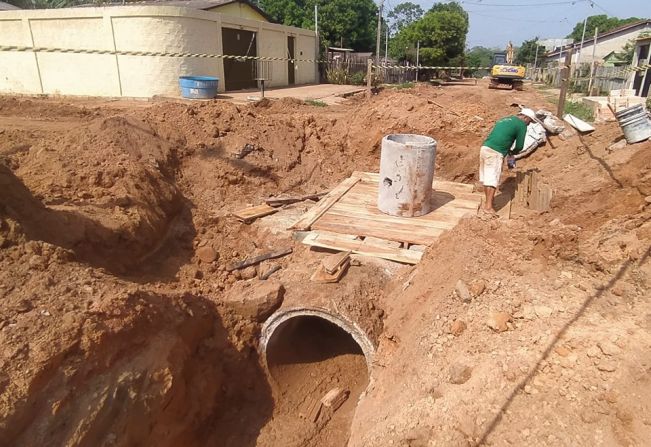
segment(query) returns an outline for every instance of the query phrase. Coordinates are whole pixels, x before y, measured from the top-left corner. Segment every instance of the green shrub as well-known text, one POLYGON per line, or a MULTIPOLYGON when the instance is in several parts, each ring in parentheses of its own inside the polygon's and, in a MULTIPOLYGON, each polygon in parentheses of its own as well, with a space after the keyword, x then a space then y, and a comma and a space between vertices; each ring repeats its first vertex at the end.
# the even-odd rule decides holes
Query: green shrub
POLYGON ((306 104, 318 107, 325 107, 328 105, 324 102, 319 100, 309 99, 304 101, 305 103, 306 104))
POLYGON ((407 89, 415 87, 413 82, 406 82, 404 83, 395 85, 395 88, 398 89, 407 89))
POLYGON ((334 84, 347 84, 348 78, 348 73, 346 69, 342 68, 328 68, 326 71, 326 79, 329 83, 334 84))
POLYGON ((361 72, 357 72, 350 75, 349 80, 350 84, 355 85, 364 85, 365 83, 365 73, 361 72))
POLYGON ((365 72, 355 72, 351 73, 345 68, 341 67, 339 68, 330 68, 326 70, 326 81, 332 84, 349 85, 365 85, 365 72))
POLYGON ((581 102, 576 102, 566 101, 564 108, 564 112, 575 116, 585 121, 594 121, 593 109, 586 105, 581 102))

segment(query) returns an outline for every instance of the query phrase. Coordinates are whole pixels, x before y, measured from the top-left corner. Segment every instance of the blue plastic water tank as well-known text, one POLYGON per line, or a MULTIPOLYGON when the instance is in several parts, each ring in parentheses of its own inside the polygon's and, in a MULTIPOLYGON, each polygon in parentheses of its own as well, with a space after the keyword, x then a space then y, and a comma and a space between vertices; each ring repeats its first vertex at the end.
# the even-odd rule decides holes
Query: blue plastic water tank
POLYGON ((217 95, 219 79, 220 78, 207 76, 179 76, 179 84, 181 91, 182 97, 193 99, 206 99, 215 98, 217 95))

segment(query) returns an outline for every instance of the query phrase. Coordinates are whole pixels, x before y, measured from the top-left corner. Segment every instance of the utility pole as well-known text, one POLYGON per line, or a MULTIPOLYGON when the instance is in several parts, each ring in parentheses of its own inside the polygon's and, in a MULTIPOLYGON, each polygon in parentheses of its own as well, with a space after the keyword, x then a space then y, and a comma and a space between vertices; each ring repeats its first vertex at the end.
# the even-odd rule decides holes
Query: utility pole
POLYGON ((387 25, 385 43, 385 52, 384 63, 385 67, 387 65, 388 51, 389 30, 388 24, 387 25))
POLYGON ((382 16, 384 0, 381 0, 378 12, 377 30, 376 41, 376 65, 378 65, 379 67, 380 61, 380 50, 381 34, 381 30, 382 16))
POLYGON ((587 22, 587 15, 586 18, 584 20, 582 36, 578 54, 577 57, 577 64, 581 63, 580 62, 580 58, 582 51, 583 47, 583 43, 585 39, 586 28, 587 22))
POLYGON ((573 48, 571 46, 566 53, 564 65, 561 70, 561 87, 558 104, 557 115, 561 119, 563 118, 565 102, 566 98, 567 90, 569 85, 571 69, 573 48))
POLYGON ((588 90, 588 96, 591 96, 592 94, 593 77, 595 69, 595 54, 597 43, 598 27, 595 27, 593 42, 593 46, 592 57, 590 75, 588 90))
MULTIPOLYGON (((315 31, 315 39, 316 43, 315 54, 315 60, 318 61, 320 58, 320 43, 318 27, 318 6, 319 5, 315 4, 314 9, 315 31)), ((319 68, 319 63, 320 62, 315 62, 315 81, 317 84, 320 83, 319 68)))
POLYGON ((417 41, 417 45, 416 64, 416 77, 415 79, 417 83, 418 81, 418 71, 419 63, 419 53, 420 41, 417 41))
POLYGON ((534 63, 533 68, 534 74, 534 78, 535 76, 534 82, 539 82, 540 78, 539 80, 537 69, 537 61, 539 49, 540 45, 538 44, 538 40, 536 40, 536 49, 534 63))

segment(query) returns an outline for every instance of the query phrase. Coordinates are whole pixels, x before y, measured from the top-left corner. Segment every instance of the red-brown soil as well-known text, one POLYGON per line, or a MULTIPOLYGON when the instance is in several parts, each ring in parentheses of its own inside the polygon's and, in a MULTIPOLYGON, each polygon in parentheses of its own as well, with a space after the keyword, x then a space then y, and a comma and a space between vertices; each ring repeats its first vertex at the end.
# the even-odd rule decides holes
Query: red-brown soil
MULTIPOLYGON (((0 105, 0 445, 346 445, 532 445, 644 445, 651 436, 651 307, 649 302, 651 279, 651 142, 609 151, 608 147, 622 136, 615 123, 601 124, 592 135, 552 141, 518 164, 518 169, 536 169, 554 191, 551 209, 543 213, 514 208, 512 218, 488 222, 469 218, 440 238, 417 267, 353 266, 340 284, 316 286, 308 280, 321 255, 262 225, 244 225, 228 213, 280 193, 312 193, 328 189, 355 170, 378 170, 380 138, 391 131, 429 134, 438 140, 436 176, 450 180, 475 182, 478 148, 495 119, 513 112, 512 102, 536 108, 550 105, 532 88, 522 92, 492 91, 480 86, 386 90, 371 98, 356 97, 339 106, 322 108, 287 100, 239 106, 219 101, 192 103, 117 102, 2 97, 0 105), (274 365, 282 379, 269 380, 255 350, 261 322, 241 315, 221 299, 236 283, 256 272, 228 273, 224 267, 236 259, 292 244, 295 253, 276 262, 284 268, 273 277, 284 284, 288 297, 336 295, 343 303, 372 302, 378 309, 379 346, 369 372, 362 355, 340 349, 349 341, 332 341, 333 351, 314 361, 274 365), (333 383, 349 386, 352 395, 323 431, 314 430, 299 416, 302 401, 323 396, 333 383), (468 302, 460 301, 453 292, 458 279, 486 290, 468 302), (507 332, 494 333, 486 323, 496 311, 511 315, 507 332), (462 320, 467 327, 459 336, 450 333, 453 321, 462 320), (254 151, 240 159, 233 156, 249 143, 254 151), (211 253, 208 260, 197 255, 200 247, 211 253)), ((506 188, 515 174, 505 173, 506 188)))

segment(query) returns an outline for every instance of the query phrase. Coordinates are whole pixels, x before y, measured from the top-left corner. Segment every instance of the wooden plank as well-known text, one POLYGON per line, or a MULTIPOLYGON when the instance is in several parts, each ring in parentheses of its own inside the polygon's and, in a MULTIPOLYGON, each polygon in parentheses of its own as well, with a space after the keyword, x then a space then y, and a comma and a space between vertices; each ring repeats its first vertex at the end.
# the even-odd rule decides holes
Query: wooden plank
POLYGON ((410 224, 413 222, 416 226, 419 223, 423 225, 428 225, 428 222, 433 223, 451 223, 455 224, 463 217, 474 214, 481 202, 479 201, 471 207, 461 206, 456 206, 453 204, 447 204, 432 211, 424 216, 414 217, 391 216, 382 212, 372 205, 363 203, 346 200, 342 200, 331 208, 327 213, 340 213, 350 211, 365 216, 376 218, 383 220, 389 219, 396 224, 410 224))
POLYGON ((324 264, 319 264, 317 268, 311 277, 311 281, 319 283, 337 283, 345 273, 350 263, 349 258, 346 258, 343 264, 338 266, 333 273, 328 273, 323 265, 324 264))
POLYGON ((386 226, 397 227, 401 230, 406 230, 427 231, 428 229, 443 230, 454 228, 460 219, 457 216, 440 219, 442 220, 410 218, 404 218, 387 215, 378 215, 364 212, 358 208, 338 204, 336 210, 334 207, 322 217, 333 216, 347 217, 353 223, 358 221, 360 225, 372 225, 375 223, 386 226))
MULTIPOLYGON (((432 208, 436 209, 449 204, 455 207, 464 207, 471 208, 476 206, 481 200, 482 195, 476 194, 458 194, 451 200, 450 200, 447 192, 435 191, 432 196, 432 208)), ((344 201, 353 201, 363 203, 377 207, 377 194, 376 190, 360 188, 361 184, 357 186, 349 191, 341 200, 344 201)))
POLYGON ((323 259, 321 263, 323 266, 326 272, 330 274, 334 274, 339 268, 342 265, 349 259, 350 252, 343 252, 331 255, 330 255, 323 259))
POLYGON ((335 411, 346 401, 349 395, 349 391, 347 390, 336 387, 331 390, 321 399, 321 403, 326 407, 328 407, 335 411))
POLYGON ((384 227, 384 228, 373 225, 350 224, 337 219, 338 218, 334 216, 327 215, 314 224, 313 229, 318 230, 323 230, 343 234, 356 234, 360 236, 371 236, 392 241, 403 242, 407 242, 420 245, 429 245, 433 243, 444 230, 437 230, 431 229, 425 232, 410 231, 409 229, 399 230, 384 227))
POLYGON ((269 252, 250 258, 249 258, 227 265, 226 270, 230 272, 236 270, 245 268, 250 266, 255 265, 265 260, 278 258, 289 254, 293 251, 291 247, 286 248, 269 252))
MULTIPOLYGON (((440 194, 435 194, 432 198, 432 212, 442 209, 450 208, 459 209, 476 210, 481 200, 481 196, 472 197, 468 200, 458 198, 451 200, 447 197, 440 194)), ((377 194, 367 194, 362 191, 349 191, 346 195, 342 197, 340 201, 341 203, 362 204, 380 212, 377 208, 377 194)), ((418 218, 424 218, 428 215, 421 216, 418 218)))
POLYGON ((249 223, 253 221, 258 218, 266 216, 274 213, 279 210, 266 204, 256 206, 250 207, 233 212, 232 215, 241 221, 245 223, 249 223))
MULTIPOLYGON (((433 180, 433 189, 438 190, 458 190, 461 192, 469 193, 473 193, 474 189, 474 185, 470 184, 460 183, 441 180, 433 180)), ((358 171, 354 171, 352 175, 359 178, 364 182, 369 183, 367 182, 378 184, 380 178, 379 173, 374 173, 358 171)))
POLYGON ((301 231, 306 231, 310 229, 313 223, 317 220, 352 187, 360 180, 359 177, 354 176, 344 180, 313 207, 298 220, 290 229, 301 231))
POLYGON ((289 196, 270 197, 265 200, 265 203, 270 206, 275 207, 296 203, 308 200, 317 200, 317 201, 327 194, 327 192, 321 192, 323 193, 312 194, 297 196, 287 197, 289 196))
MULTIPOLYGON (((439 199, 444 200, 448 197, 445 195, 449 194, 453 196, 455 200, 460 200, 475 201, 480 199, 482 195, 478 193, 468 192, 461 190, 434 189, 432 195, 432 199, 435 200, 439 199)), ((370 200, 377 202, 378 190, 377 185, 361 182, 359 182, 347 195, 353 192, 360 194, 360 193, 368 196, 370 200)))
POLYGON ((406 249, 389 249, 385 247, 376 247, 369 244, 364 244, 364 241, 348 239, 351 236, 330 234, 324 234, 317 232, 312 232, 303 239, 303 243, 307 245, 336 250, 343 251, 350 251, 361 255, 386 259, 409 264, 416 264, 421 260, 423 253, 406 249))

